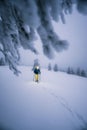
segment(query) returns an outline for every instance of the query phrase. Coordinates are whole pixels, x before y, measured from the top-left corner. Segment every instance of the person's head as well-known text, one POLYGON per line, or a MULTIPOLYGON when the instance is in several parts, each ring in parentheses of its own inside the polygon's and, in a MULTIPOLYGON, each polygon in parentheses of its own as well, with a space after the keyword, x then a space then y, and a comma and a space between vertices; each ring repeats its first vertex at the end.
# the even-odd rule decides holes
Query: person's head
POLYGON ((39 69, 39 66, 35 66, 36 69, 39 69))

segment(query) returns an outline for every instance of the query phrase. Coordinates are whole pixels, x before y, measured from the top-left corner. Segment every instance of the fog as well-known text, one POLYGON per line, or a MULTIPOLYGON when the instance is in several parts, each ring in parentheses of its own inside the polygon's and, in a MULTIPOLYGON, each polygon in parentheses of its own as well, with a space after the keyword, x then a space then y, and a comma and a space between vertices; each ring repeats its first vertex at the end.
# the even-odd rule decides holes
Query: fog
POLYGON ((27 65, 32 65, 35 58, 37 58, 39 59, 42 66, 47 66, 49 62, 53 64, 56 63, 60 66, 58 67, 67 67, 69 66, 77 68, 78 67, 82 68, 87 69, 87 62, 86 58, 87 54, 87 35, 86 37, 87 31, 87 16, 86 16, 79 14, 75 9, 72 14, 66 16, 66 22, 64 25, 61 21, 61 19, 58 23, 54 22, 53 23, 54 29, 57 34, 58 32, 59 38, 60 36, 63 40, 64 39, 68 40, 69 44, 69 46, 68 50, 57 53, 55 51, 55 55, 54 59, 49 59, 43 55, 41 42, 39 37, 38 35, 38 39, 35 42, 35 46, 37 49, 39 53, 38 55, 33 54, 31 51, 26 51, 22 49, 20 49, 21 59, 21 63, 27 65))

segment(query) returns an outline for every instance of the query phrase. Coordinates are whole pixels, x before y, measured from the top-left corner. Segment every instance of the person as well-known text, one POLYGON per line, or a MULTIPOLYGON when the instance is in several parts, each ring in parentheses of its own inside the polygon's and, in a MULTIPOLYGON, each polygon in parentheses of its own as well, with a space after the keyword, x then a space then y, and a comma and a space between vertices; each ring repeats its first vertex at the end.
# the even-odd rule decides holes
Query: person
POLYGON ((32 70, 34 72, 34 76, 33 81, 38 82, 40 79, 41 70, 40 72, 41 69, 40 66, 39 61, 40 60, 36 59, 35 58, 34 63, 32 70))
POLYGON ((33 70, 34 74, 34 78, 35 82, 39 82, 40 74, 41 74, 40 67, 38 65, 34 67, 33 70))

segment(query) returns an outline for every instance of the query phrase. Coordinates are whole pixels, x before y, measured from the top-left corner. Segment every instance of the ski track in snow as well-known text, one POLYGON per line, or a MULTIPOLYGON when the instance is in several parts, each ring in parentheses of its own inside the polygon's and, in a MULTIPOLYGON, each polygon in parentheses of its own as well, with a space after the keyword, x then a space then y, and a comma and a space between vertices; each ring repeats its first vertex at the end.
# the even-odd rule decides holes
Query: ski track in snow
POLYGON ((30 82, 31 86, 32 84, 34 88, 35 87, 38 86, 36 87, 41 87, 44 91, 48 93, 56 99, 57 99, 58 103, 59 101, 61 105, 74 117, 72 118, 77 118, 80 122, 86 126, 87 124, 87 123, 84 119, 82 115, 80 115, 77 111, 73 110, 74 109, 70 106, 72 105, 68 105, 70 104, 66 101, 67 100, 58 94, 57 96, 51 89, 48 89, 48 91, 46 86, 48 85, 52 86, 53 85, 48 83, 44 82, 46 83, 42 82, 37 83, 35 82, 30 82))

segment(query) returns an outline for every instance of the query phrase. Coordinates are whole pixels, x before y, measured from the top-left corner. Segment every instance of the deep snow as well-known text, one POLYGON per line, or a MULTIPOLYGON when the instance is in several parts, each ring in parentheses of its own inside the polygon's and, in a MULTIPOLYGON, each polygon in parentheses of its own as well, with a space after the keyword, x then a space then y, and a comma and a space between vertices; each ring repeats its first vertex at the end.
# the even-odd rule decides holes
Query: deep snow
POLYGON ((41 79, 39 83, 37 83, 33 82, 33 72, 31 71, 32 67, 19 67, 19 69, 23 73, 18 77, 17 77, 7 68, 9 67, 0 67, 0 127, 4 128, 4 130, 81 130, 82 127, 85 127, 87 120, 87 100, 86 102, 87 96, 87 78, 85 78, 67 74, 62 72, 57 72, 49 71, 46 69, 42 69, 41 72, 41 79))

